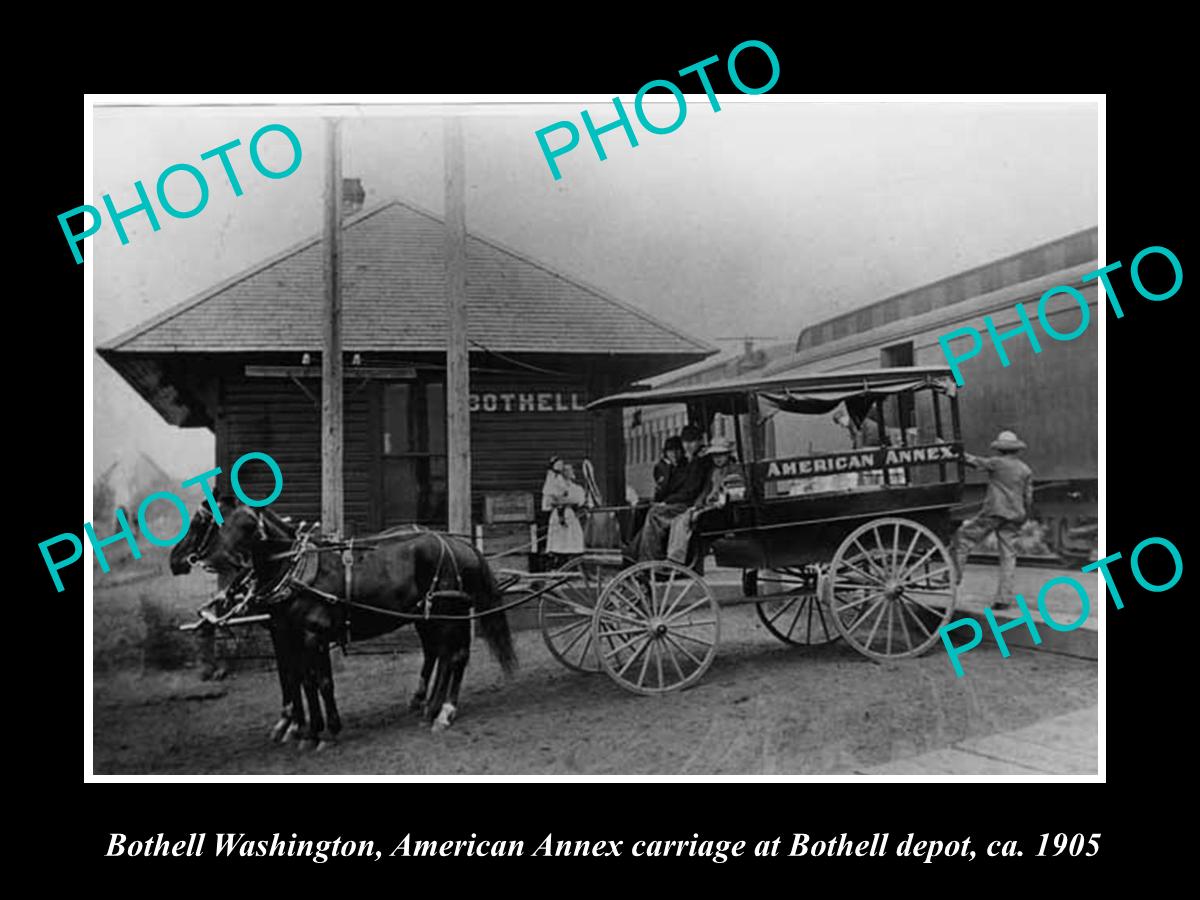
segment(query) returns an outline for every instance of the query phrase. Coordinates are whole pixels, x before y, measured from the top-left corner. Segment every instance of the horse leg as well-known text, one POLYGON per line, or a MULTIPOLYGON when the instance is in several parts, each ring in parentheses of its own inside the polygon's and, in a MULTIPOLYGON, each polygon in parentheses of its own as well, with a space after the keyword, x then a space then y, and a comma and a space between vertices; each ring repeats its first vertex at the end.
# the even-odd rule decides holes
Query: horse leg
POLYGON ((451 674, 450 693, 449 702, 457 707, 461 687, 470 656, 470 638, 468 634, 466 641, 456 654, 454 667, 451 674))
POLYGON ((323 749, 335 740, 342 728, 341 722, 334 695, 334 683, 329 649, 327 645, 318 656, 318 674, 320 691, 328 721, 330 735, 329 739, 318 744, 317 750, 323 749))
POLYGON ((448 690, 450 678, 450 652, 443 642, 437 659, 437 669, 426 710, 425 720, 432 722, 433 730, 439 731, 446 726, 437 724, 441 716, 448 690))
POLYGON ((434 732, 440 731, 450 726, 456 717, 459 693, 470 654, 470 630, 469 626, 462 628, 456 628, 447 667, 447 694, 443 696, 440 710, 432 726, 434 732))
POLYGON ((271 739, 276 742, 286 742, 297 736, 303 727, 305 719, 301 701, 297 671, 298 664, 296 650, 290 634, 284 626, 273 623, 270 628, 282 698, 281 716, 270 732, 271 739))
POLYGON ((447 710, 447 699, 457 654, 463 643, 464 623, 445 622, 437 633, 437 671, 427 708, 427 720, 432 720, 432 728, 435 732, 447 728, 453 716, 453 710, 447 710))
POLYGON ((307 721, 303 699, 302 684, 303 666, 301 661, 295 659, 290 676, 290 697, 289 701, 290 715, 290 721, 282 739, 283 743, 302 738, 307 728, 307 721))
POLYGON ((304 636, 302 682, 309 715, 308 727, 304 734, 303 749, 313 749, 318 745, 320 734, 324 729, 324 720, 321 712, 319 682, 319 664, 318 660, 321 649, 318 645, 320 638, 310 633, 304 636))
POLYGON ((291 702, 289 678, 286 669, 287 664, 279 631, 273 623, 269 628, 275 659, 281 694, 281 709, 280 718, 270 730, 270 739, 274 742, 280 742, 284 736, 291 720, 291 702))
POLYGON ((420 622, 415 626, 421 640, 424 657, 418 687, 409 703, 409 712, 422 712, 425 708, 425 704, 429 683, 437 658, 431 629, 437 627, 424 622, 420 622))

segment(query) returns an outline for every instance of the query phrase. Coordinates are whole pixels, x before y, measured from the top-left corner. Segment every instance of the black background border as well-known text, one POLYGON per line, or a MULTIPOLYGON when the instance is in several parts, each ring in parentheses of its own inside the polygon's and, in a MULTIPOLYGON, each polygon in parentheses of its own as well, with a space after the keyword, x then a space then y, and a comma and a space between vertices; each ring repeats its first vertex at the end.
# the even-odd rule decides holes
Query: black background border
MULTIPOLYGON (((79 621, 82 567, 74 567, 60 595, 48 583, 36 542, 79 523, 79 432, 71 411, 78 401, 82 268, 74 264, 55 217, 81 203, 79 155, 82 93, 63 84, 29 111, 38 131, 21 185, 31 240, 15 240, 10 261, 21 276, 9 322, 30 346, 14 353, 16 420, 32 427, 9 431, 17 459, 10 472, 28 528, 20 528, 36 616, 13 616, 10 647, 29 656, 17 671, 44 672, 36 682, 10 681, 21 699, 9 736, 30 756, 41 798, 23 824, 59 860, 79 860, 129 884, 158 878, 168 868, 218 875, 301 873, 312 888, 335 876, 343 888, 376 878, 399 889, 406 874, 472 880, 510 871, 610 870, 613 860, 480 859, 310 862, 104 859, 110 833, 244 832, 254 836, 369 837, 385 848, 407 832, 425 838, 503 837, 538 842, 549 831, 558 839, 718 838, 750 840, 807 831, 817 839, 847 831, 857 839, 878 831, 932 838, 1021 839, 1025 859, 1003 862, 1009 874, 1027 874, 1170 852, 1173 797, 1190 761, 1175 733, 1190 726, 1185 673, 1187 622, 1181 616, 1187 576, 1170 593, 1146 594, 1117 566, 1125 609, 1107 608, 1107 784, 464 783, 86 784, 79 775, 78 658, 61 635, 79 621), (1041 832, 1102 833, 1102 853, 1094 859, 1030 859, 1041 832)), ((397 91, 594 92, 630 97, 642 83, 755 37, 772 45, 781 61, 781 79, 771 93, 822 91, 1107 91, 1107 256, 1127 266, 1114 280, 1127 315, 1107 320, 1107 553, 1128 551, 1154 534, 1171 539, 1186 558, 1184 519, 1191 484, 1185 287, 1167 302, 1145 302, 1128 286, 1127 263, 1146 245, 1169 246, 1188 270, 1183 224, 1186 143, 1177 135, 1180 107, 1160 56, 1098 72, 1081 62, 1100 53, 1065 22, 1037 53, 1024 26, 990 35, 994 43, 951 41, 937 53, 878 37, 878 44, 802 29, 704 29, 696 36, 600 35, 594 44, 530 37, 527 45, 432 42, 419 51, 409 43, 393 58, 358 50, 372 64, 337 67, 336 86, 317 74, 315 50, 297 56, 295 44, 256 60, 251 75, 293 64, 286 91, 370 88, 397 91)), ((862 872, 860 861, 779 858, 719 864, 698 860, 651 861, 659 876, 683 870, 710 881, 732 871, 742 884, 761 865, 798 874, 862 872)), ((205 73, 181 72, 180 89, 236 91, 247 85, 231 83, 246 71, 227 48, 205 73)), ((917 864, 893 859, 871 864, 880 870, 917 864)), ((750 84, 763 82, 748 65, 742 76, 750 84)), ((946 860, 928 874, 962 866, 946 860)))

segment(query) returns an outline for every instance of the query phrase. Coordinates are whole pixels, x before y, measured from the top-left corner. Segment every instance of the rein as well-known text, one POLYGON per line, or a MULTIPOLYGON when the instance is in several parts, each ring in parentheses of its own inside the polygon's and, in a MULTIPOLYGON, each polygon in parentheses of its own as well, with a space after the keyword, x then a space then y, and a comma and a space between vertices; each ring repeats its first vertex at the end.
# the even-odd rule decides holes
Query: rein
MULTIPOLYGON (((327 602, 407 621, 472 621, 517 607, 558 588, 571 579, 570 574, 557 578, 530 594, 488 610, 461 615, 433 615, 433 603, 440 599, 470 600, 463 590, 462 572, 448 538, 466 536, 434 531, 412 524, 359 540, 321 541, 317 538, 318 522, 307 528, 302 524, 293 534, 281 523, 270 521, 292 544, 288 549, 258 557, 262 563, 286 563, 278 574, 261 586, 256 583, 253 561, 243 556, 228 562, 242 568, 229 587, 249 588, 244 597, 224 616, 200 615, 213 624, 222 625, 249 609, 275 606, 297 592, 306 592, 327 602), (421 600, 419 613, 404 613, 367 604, 353 599, 354 551, 371 551, 390 541, 412 539, 426 534, 433 535, 439 542, 438 560, 427 590, 421 600), (339 551, 344 570, 344 597, 315 588, 304 580, 305 563, 313 555, 339 551), (448 559, 452 568, 455 588, 442 589, 448 559)), ((217 571, 205 557, 211 550, 218 526, 210 516, 208 529, 191 559, 211 571, 217 571)), ((267 518, 257 510, 255 516, 258 536, 263 542, 271 539, 267 518)), ((498 558, 523 550, 517 547, 484 559, 498 558)), ((498 588, 502 594, 511 584, 511 580, 498 588)))
MULTIPOLYGON (((344 604, 378 614, 409 621, 474 621, 528 603, 574 579, 572 575, 563 575, 549 584, 528 595, 494 608, 480 612, 463 615, 436 615, 403 613, 373 606, 356 601, 348 601, 298 581, 293 585, 298 589, 312 594, 332 604, 344 604)), ((431 594, 432 599, 448 598, 466 599, 466 595, 459 591, 438 591, 431 594)))

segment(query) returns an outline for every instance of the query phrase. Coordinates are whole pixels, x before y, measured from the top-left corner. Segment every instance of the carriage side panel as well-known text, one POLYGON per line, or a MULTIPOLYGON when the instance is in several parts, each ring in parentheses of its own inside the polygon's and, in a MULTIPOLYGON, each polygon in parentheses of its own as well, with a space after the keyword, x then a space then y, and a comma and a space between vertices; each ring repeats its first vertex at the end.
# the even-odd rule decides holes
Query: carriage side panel
POLYGON ((927 526, 946 543, 952 537, 954 529, 951 512, 960 499, 962 487, 957 482, 941 484, 776 498, 764 501, 755 508, 751 503, 737 503, 706 514, 701 521, 701 534, 711 542, 718 566, 748 569, 774 569, 828 561, 846 535, 856 527, 873 519, 889 516, 911 519, 927 526))

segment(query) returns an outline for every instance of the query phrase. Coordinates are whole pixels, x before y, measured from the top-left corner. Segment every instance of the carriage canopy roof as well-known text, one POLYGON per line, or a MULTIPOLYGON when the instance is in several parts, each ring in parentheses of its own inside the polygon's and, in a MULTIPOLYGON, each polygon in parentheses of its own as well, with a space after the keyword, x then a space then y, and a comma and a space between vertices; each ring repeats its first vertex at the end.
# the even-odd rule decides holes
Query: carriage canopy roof
POLYGON ((922 366, 800 374, 785 373, 768 377, 730 379, 706 383, 620 393, 599 399, 589 404, 588 409, 682 403, 754 394, 785 411, 816 414, 828 411, 845 401, 872 402, 883 397, 928 386, 953 391, 950 368, 940 366, 922 366))

